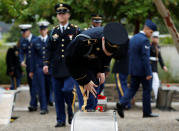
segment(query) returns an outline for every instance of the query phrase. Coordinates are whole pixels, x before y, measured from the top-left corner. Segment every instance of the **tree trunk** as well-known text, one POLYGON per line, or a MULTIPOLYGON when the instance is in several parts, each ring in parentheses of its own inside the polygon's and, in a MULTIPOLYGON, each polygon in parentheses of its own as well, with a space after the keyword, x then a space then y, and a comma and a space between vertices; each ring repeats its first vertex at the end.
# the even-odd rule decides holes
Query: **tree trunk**
POLYGON ((139 32, 140 28, 140 21, 139 20, 135 20, 135 23, 134 34, 137 34, 139 32))
POLYGON ((166 26, 167 26, 167 28, 172 37, 172 38, 175 43, 175 45, 177 49, 177 50, 179 54, 179 36, 175 26, 170 16, 170 13, 168 9, 166 8, 161 0, 154 0, 154 2, 158 10, 158 11, 162 17, 164 21, 166 26))

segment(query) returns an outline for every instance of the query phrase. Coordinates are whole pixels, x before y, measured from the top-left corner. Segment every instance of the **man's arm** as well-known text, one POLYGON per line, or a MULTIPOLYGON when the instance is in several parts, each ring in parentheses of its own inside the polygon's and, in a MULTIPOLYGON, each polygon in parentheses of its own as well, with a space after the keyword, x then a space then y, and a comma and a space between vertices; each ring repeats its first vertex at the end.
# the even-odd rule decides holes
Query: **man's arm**
POLYGON ((23 42, 21 39, 20 44, 19 53, 20 63, 24 61, 24 51, 22 46, 22 42, 23 42))
POLYGON ((145 40, 142 44, 141 46, 143 47, 141 48, 142 54, 142 60, 144 67, 146 76, 149 77, 147 76, 152 76, 152 73, 150 61, 149 59, 150 55, 150 45, 149 40, 145 40))
POLYGON ((35 53, 35 42, 37 41, 33 40, 35 41, 32 41, 31 53, 30 62, 29 68, 30 70, 30 74, 27 74, 32 78, 35 71, 35 56, 36 58, 35 53))
POLYGON ((163 59, 161 55, 160 48, 159 46, 158 49, 158 57, 161 68, 163 69, 164 65, 163 59))

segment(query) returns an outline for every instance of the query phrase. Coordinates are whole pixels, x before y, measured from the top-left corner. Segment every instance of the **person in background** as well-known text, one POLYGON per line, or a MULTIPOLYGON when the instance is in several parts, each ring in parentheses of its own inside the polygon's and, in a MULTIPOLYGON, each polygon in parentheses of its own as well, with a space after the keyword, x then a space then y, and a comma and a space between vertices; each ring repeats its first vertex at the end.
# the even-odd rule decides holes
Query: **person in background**
POLYGON ((8 49, 6 57, 7 73, 7 75, 11 77, 11 84, 10 89, 13 90, 18 88, 16 87, 19 87, 21 82, 21 78, 23 74, 23 72, 20 64, 19 57, 19 50, 20 44, 18 40, 17 45, 13 46, 13 47, 8 49))
POLYGON ((20 46, 19 53, 21 66, 26 68, 27 76, 28 86, 29 84, 30 90, 30 104, 28 108, 29 112, 32 112, 37 110, 37 90, 34 85, 33 87, 32 84, 32 73, 30 73, 30 60, 32 56, 32 42, 35 38, 36 40, 36 36, 33 35, 30 30, 32 27, 32 25, 30 24, 21 24, 20 26, 19 24, 19 28, 21 29, 22 38, 21 36, 20 42, 20 46))
POLYGON ((102 19, 103 21, 102 16, 103 15, 93 14, 91 16, 91 26, 87 28, 84 28, 84 30, 87 30, 91 28, 97 27, 101 27, 102 25, 102 19))
POLYGON ((153 32, 157 30, 157 28, 156 24, 151 21, 152 20, 147 19, 144 26, 143 31, 142 31, 135 35, 130 39, 129 50, 129 72, 131 76, 131 82, 129 90, 126 93, 120 100, 116 105, 117 110, 120 117, 124 118, 124 108, 131 100, 134 97, 140 86, 138 85, 142 84, 143 90, 143 118, 154 117, 158 117, 158 115, 152 113, 151 104, 150 99, 151 101, 151 87, 152 75, 152 71, 150 61, 150 43, 149 39, 152 35, 153 32))
MULTIPOLYGON (((49 88, 48 90, 49 92, 51 87, 47 87, 46 82, 46 81, 50 81, 48 82, 51 83, 51 78, 49 74, 44 74, 43 69, 43 63, 45 60, 46 51, 47 43, 49 38, 47 32, 48 34, 48 28, 49 22, 45 21, 42 21, 38 23, 40 30, 40 36, 36 39, 32 41, 32 56, 30 62, 30 72, 32 75, 32 85, 36 87, 38 89, 38 93, 40 105, 40 114, 43 115, 48 113, 47 105, 48 102, 47 97, 49 97, 48 93, 47 95, 47 89, 45 88, 49 88)), ((49 85, 50 86, 50 83, 49 85)))
MULTIPOLYGON (((119 100, 123 97, 128 90, 129 89, 128 87, 127 78, 128 80, 129 61, 129 57, 128 55, 126 56, 121 58, 120 60, 116 59, 112 70, 112 73, 114 73, 114 75, 116 83, 116 88, 118 92, 119 100)), ((125 107, 125 109, 130 109, 131 107, 131 103, 129 102, 125 107)))
POLYGON ((159 43, 159 32, 157 31, 155 32, 153 32, 151 40, 150 56, 150 61, 152 69, 152 73, 153 77, 152 82, 152 87, 154 92, 155 100, 157 100, 158 92, 158 91, 160 84, 158 73, 158 65, 157 67, 158 61, 162 69, 166 72, 168 71, 167 67, 164 65, 163 58, 162 59, 159 43))
POLYGON ((101 27, 102 25, 102 15, 94 14, 91 15, 92 21, 92 26, 91 24, 90 28, 98 27, 101 27))

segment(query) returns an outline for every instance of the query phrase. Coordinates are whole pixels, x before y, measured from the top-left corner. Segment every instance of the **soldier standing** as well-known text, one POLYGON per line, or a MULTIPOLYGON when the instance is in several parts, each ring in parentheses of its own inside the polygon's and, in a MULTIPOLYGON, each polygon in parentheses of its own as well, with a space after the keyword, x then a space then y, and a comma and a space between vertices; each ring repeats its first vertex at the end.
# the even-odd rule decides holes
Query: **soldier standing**
POLYGON ((8 74, 11 78, 11 85, 10 89, 13 90, 20 86, 21 78, 23 74, 21 66, 19 60, 19 49, 20 45, 19 41, 18 41, 16 46, 12 46, 14 47, 8 49, 6 57, 7 71, 7 76, 8 74))
POLYGON ((57 123, 55 127, 62 127, 66 125, 65 105, 65 101, 67 103, 68 107, 68 121, 70 125, 73 117, 74 107, 75 97, 75 93, 73 89, 74 87, 74 81, 69 72, 66 66, 65 61, 65 57, 66 47, 69 45, 70 41, 74 39, 75 37, 79 32, 79 28, 69 23, 70 13, 71 8, 68 4, 60 3, 55 6, 55 9, 57 14, 57 18, 59 22, 59 25, 54 28, 50 33, 50 37, 47 48, 47 60, 45 65, 43 69, 46 74, 48 71, 48 66, 50 65, 52 69, 52 80, 54 87, 55 104, 57 117, 57 123))
POLYGON ((38 110, 37 109, 37 91, 35 87, 36 86, 32 86, 32 74, 30 72, 30 60, 32 56, 32 51, 31 53, 32 46, 32 42, 35 38, 36 40, 36 36, 33 35, 30 30, 32 26, 31 24, 22 24, 18 26, 21 28, 22 38, 20 40, 20 58, 21 66, 26 68, 27 75, 27 79, 30 89, 30 98, 31 96, 30 102, 30 106, 28 108, 30 112, 38 110), (24 61, 25 59, 25 63, 24 61))
POLYGON ((43 71, 43 63, 45 60, 46 56, 46 51, 47 43, 49 38, 47 32, 48 34, 48 28, 49 22, 45 21, 42 21, 38 23, 38 24, 40 28, 40 36, 36 38, 36 39, 32 41, 32 56, 30 62, 30 74, 32 74, 32 84, 37 88, 38 92, 39 99, 40 105, 40 114, 47 114, 48 112, 47 106, 48 102, 47 97, 49 97, 49 95, 47 93, 47 88, 49 88, 48 90, 49 92, 51 87, 49 87, 51 83, 51 78, 49 74, 47 74, 45 75, 43 71), (50 83, 49 85, 46 85, 46 83, 50 83), (46 82, 47 81, 49 82, 46 82))

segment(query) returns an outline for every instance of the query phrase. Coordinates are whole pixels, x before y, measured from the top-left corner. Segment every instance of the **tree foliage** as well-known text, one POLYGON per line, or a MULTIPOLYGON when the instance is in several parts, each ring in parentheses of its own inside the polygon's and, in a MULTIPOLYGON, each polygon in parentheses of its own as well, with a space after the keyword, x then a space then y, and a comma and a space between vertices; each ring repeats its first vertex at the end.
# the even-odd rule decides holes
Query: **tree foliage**
MULTIPOLYGON (((156 18, 156 17, 160 19, 160 17, 154 4, 153 5, 153 0, 135 0, 137 1, 131 0, 0 0, 0 20, 2 21, 12 23, 10 22, 15 21, 17 23, 33 23, 42 19, 45 19, 52 23, 54 23, 55 12, 54 7, 55 4, 60 2, 64 2, 70 4, 72 7, 72 19, 74 19, 80 22, 83 22, 90 23, 90 18, 91 14, 95 13, 102 14, 104 17, 104 21, 107 22, 112 21, 116 21, 121 22, 128 25, 130 24, 133 28, 135 33, 140 29, 144 22, 146 18, 150 18, 151 19, 156 18)), ((175 20, 174 21, 178 22, 179 14, 179 0, 163 0, 164 3, 171 12, 172 15, 175 20)))

